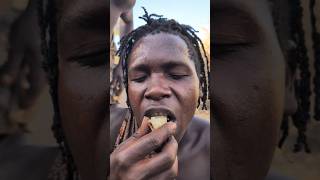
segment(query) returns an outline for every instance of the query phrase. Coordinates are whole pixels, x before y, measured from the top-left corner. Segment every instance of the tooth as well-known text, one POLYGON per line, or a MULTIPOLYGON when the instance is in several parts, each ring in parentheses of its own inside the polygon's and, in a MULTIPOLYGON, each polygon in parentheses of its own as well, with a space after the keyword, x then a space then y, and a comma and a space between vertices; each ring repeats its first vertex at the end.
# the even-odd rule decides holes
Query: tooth
POLYGON ((166 123, 167 123, 168 118, 166 117, 168 116, 153 116, 149 121, 149 125, 152 130, 157 129, 164 125, 166 123))

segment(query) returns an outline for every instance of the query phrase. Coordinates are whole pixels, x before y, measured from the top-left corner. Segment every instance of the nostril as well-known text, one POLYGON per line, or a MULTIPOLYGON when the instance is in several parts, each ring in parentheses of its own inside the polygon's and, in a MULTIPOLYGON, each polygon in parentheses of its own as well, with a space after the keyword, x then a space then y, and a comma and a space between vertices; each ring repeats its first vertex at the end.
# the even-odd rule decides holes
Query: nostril
POLYGON ((166 88, 159 87, 155 87, 151 89, 146 90, 145 97, 148 99, 156 100, 160 100, 164 98, 167 98, 171 96, 171 92, 170 89, 166 88))

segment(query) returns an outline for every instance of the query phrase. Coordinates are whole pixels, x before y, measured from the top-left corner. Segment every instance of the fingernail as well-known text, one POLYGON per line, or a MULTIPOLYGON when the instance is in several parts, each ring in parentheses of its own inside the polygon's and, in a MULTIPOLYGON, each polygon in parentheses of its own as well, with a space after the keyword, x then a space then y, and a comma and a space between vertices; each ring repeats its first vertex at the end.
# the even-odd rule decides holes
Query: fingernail
POLYGON ((176 123, 172 122, 168 122, 167 125, 172 131, 175 131, 177 127, 176 123))

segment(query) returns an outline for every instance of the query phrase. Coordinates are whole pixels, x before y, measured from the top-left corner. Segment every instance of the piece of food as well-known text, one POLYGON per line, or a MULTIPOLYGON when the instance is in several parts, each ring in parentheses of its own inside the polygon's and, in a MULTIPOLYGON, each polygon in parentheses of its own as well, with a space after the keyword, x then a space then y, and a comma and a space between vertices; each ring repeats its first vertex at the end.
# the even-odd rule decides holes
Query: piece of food
POLYGON ((153 116, 155 117, 151 117, 149 121, 149 128, 150 126, 151 130, 154 130, 160 128, 162 126, 166 123, 167 123, 168 118, 166 117, 168 116, 153 116))

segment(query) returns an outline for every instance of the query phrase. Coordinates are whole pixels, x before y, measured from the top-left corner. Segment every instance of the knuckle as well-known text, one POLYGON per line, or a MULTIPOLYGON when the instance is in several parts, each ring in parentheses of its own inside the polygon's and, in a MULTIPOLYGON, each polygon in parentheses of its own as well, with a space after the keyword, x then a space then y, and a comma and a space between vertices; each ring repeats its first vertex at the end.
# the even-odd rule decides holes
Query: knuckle
POLYGON ((138 139, 141 135, 142 134, 138 131, 134 133, 131 137, 135 139, 138 139))
POLYGON ((171 155, 166 153, 166 154, 163 155, 163 158, 165 163, 167 167, 171 167, 174 163, 175 161, 175 157, 174 157, 171 155))
POLYGON ((113 158, 115 159, 113 159, 116 165, 120 167, 128 167, 128 163, 127 156, 126 157, 125 153, 117 153, 117 155, 113 158))
POLYGON ((150 142, 152 146, 156 148, 157 148, 158 146, 159 148, 162 143, 160 139, 161 138, 155 137, 154 137, 150 139, 150 142))

